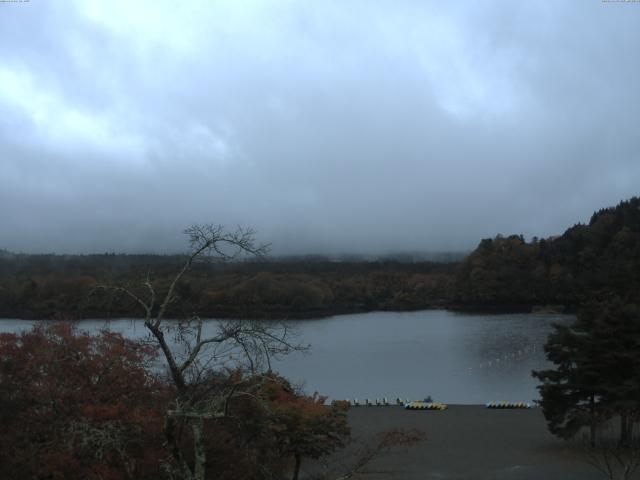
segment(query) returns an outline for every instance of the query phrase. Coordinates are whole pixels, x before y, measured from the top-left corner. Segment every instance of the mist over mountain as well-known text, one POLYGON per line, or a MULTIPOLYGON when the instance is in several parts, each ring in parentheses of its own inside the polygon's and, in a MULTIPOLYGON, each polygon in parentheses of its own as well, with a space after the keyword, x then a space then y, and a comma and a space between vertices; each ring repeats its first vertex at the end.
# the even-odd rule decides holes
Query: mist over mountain
POLYGON ((566 225, 587 220, 585 213, 635 195, 640 181, 640 138, 637 134, 640 8, 630 3, 556 1, 551 4, 511 2, 349 2, 195 1, 178 7, 175 2, 79 1, 7 3, 0 5, 0 247, 11 251, 73 253, 128 252, 176 253, 188 247, 180 231, 191 224, 206 222, 253 226, 275 255, 378 255, 394 252, 471 251, 480 238, 512 233, 545 237, 562 232, 566 225))

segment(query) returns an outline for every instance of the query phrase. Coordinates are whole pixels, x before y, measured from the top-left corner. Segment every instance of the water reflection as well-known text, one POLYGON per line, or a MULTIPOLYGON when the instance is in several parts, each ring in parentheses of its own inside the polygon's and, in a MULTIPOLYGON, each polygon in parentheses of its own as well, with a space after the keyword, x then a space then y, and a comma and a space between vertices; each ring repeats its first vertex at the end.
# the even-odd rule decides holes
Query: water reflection
POLYGON ((307 390, 317 390, 336 398, 397 397, 422 398, 429 395, 437 400, 452 403, 484 403, 491 400, 528 401, 538 397, 535 380, 530 375, 531 370, 543 368, 547 365, 542 348, 553 322, 571 322, 572 316, 541 314, 496 315, 476 315, 460 314, 444 311, 423 311, 406 313, 382 312, 337 317, 298 324, 302 337, 313 345, 309 355, 295 354, 284 359, 279 365, 281 372, 293 380, 305 381, 307 390))
MULTIPOLYGON (((545 368, 546 364, 542 348, 553 322, 569 322, 574 317, 567 315, 536 314, 472 315, 438 310, 400 313, 396 312, 380 312, 332 317, 325 319, 287 322, 296 329, 299 342, 312 344, 309 352, 292 354, 274 363, 274 368, 310 392, 317 391, 333 398, 356 398, 397 397, 417 399, 430 395, 435 400, 452 403, 484 403, 492 400, 527 401, 537 398, 536 383, 530 374, 531 370, 545 368)), ((106 326, 133 338, 143 338, 148 335, 141 321, 124 320, 88 320, 79 322, 80 328, 92 330, 106 326)), ((31 322, 16 320, 0 320, 0 331, 14 331, 30 327, 31 322)), ((206 329, 211 332, 216 328, 216 320, 209 320, 206 329)))

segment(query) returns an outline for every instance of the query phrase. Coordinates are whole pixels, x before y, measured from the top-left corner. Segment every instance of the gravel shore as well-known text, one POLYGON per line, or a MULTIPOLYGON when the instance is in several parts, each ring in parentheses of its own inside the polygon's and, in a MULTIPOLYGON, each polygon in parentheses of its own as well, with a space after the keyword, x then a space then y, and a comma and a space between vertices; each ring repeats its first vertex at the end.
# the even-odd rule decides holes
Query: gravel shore
POLYGON ((371 464, 368 469, 368 474, 356 478, 424 480, 436 479, 593 480, 605 478, 595 468, 587 463, 585 455, 573 445, 557 439, 548 432, 541 410, 537 408, 495 410, 476 405, 453 405, 443 411, 409 411, 397 406, 379 407, 358 407, 350 409, 349 416, 353 436, 362 439, 372 438, 375 433, 389 428, 418 428, 426 433, 426 440, 420 444, 384 456, 371 464))

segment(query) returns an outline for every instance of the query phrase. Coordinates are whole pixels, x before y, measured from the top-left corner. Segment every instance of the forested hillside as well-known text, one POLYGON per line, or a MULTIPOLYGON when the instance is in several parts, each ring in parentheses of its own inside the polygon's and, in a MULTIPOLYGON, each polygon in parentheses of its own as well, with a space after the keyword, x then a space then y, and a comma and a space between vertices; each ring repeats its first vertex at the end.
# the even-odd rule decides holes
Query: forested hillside
MULTIPOLYGON (((424 308, 447 304, 451 298, 455 263, 381 261, 377 262, 335 262, 322 259, 297 259, 285 261, 253 261, 229 263, 202 263, 195 265, 192 274, 178 284, 179 299, 170 313, 176 317, 197 313, 202 316, 262 318, 305 318, 341 313, 387 309, 402 310, 424 308)), ((0 261, 0 317, 35 318, 79 318, 113 316, 129 316, 136 312, 135 305, 129 298, 108 296, 98 286, 103 285, 127 285, 131 288, 141 287, 147 275, 166 287, 184 261, 182 256, 120 255, 57 256, 53 255, 14 255, 5 252, 0 261)))
POLYGON ((614 293, 629 301, 637 300, 640 293, 640 199, 635 197, 614 207, 602 209, 593 214, 588 225, 578 224, 570 228, 560 236, 526 242, 523 237, 515 235, 482 240, 476 250, 460 264, 455 283, 455 303, 461 306, 480 307, 524 308, 537 305, 562 305, 573 308, 586 299, 606 296, 614 293))
MULTIPOLYGON (((635 197, 616 206, 595 212, 588 224, 576 224, 560 236, 526 241, 521 235, 501 236, 482 240, 476 250, 459 263, 380 261, 333 261, 320 257, 225 263, 202 263, 195 266, 192 275, 178 285, 179 300, 171 313, 179 317, 196 312, 203 316, 263 318, 305 318, 341 313, 389 309, 398 310, 444 307, 477 310, 529 310, 540 306, 572 310, 585 299, 615 294, 630 301, 637 301, 640 291, 640 199, 635 197)), ((0 317, 35 318, 78 318, 131 315, 136 309, 129 299, 104 295, 99 285, 124 285, 141 287, 147 275, 165 285, 184 261, 183 256, 137 255, 22 255, 0 252, 0 317)))

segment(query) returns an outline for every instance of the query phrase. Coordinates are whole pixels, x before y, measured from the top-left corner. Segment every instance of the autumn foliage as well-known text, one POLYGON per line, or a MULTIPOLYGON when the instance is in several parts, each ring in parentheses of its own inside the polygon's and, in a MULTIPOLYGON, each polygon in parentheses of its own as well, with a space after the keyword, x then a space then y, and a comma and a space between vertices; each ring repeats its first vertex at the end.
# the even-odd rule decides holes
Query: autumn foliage
POLYGON ((164 386, 146 368, 155 353, 152 348, 105 330, 96 335, 78 331, 68 324, 55 324, 50 326, 38 326, 22 334, 0 334, 0 416, 3 427, 0 437, 1 478, 100 478, 104 479, 143 478, 157 470, 157 448, 153 446, 153 438, 159 431, 164 386))
MULTIPOLYGON (((0 479, 93 479, 112 480, 165 478, 172 461, 163 432, 164 417, 175 394, 170 381, 153 368, 157 349, 145 342, 126 339, 119 334, 104 330, 94 335, 78 330, 66 322, 39 326, 19 334, 0 334, 0 479)), ((256 384, 255 395, 238 397, 229 407, 228 417, 206 420, 207 478, 233 479, 292 478, 304 458, 319 458, 344 445, 349 433, 345 405, 324 406, 325 398, 318 395, 307 396, 298 392, 283 378, 271 373, 261 376, 242 378, 239 372, 230 371, 212 376, 208 382, 235 383, 247 382, 256 384)), ((190 445, 189 432, 179 431, 187 453, 190 445)))
POLYGON ((344 447, 350 433, 346 415, 348 407, 347 402, 335 402, 330 407, 324 406, 327 398, 317 394, 310 396, 297 394, 286 380, 274 375, 265 386, 263 394, 268 401, 269 416, 272 429, 275 435, 281 456, 292 459, 294 463, 294 479, 298 478, 299 469, 303 458, 317 459, 329 454, 338 448, 344 447))

